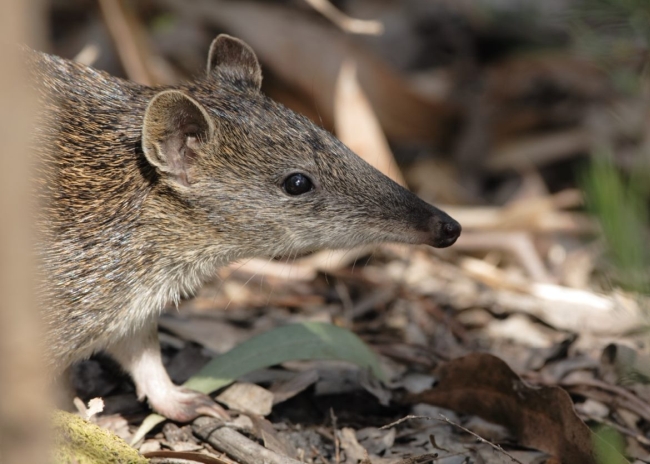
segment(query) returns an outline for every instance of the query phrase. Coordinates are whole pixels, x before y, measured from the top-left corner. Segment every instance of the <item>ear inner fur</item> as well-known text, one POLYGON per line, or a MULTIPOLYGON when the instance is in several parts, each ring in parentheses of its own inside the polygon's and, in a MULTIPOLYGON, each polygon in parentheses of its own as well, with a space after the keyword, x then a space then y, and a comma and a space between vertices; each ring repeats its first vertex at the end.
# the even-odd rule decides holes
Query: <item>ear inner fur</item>
POLYGON ((169 174, 174 180, 183 185, 191 185, 189 170, 197 155, 197 149, 200 143, 212 138, 214 131, 214 123, 203 106, 189 96, 178 90, 169 90, 158 93, 150 102, 145 113, 142 134, 142 147, 148 161, 161 172, 169 174))
POLYGON ((225 34, 222 34, 213 40, 209 51, 207 65, 207 73, 208 77, 222 77, 243 85, 256 91, 260 91, 262 80, 262 74, 260 65, 256 56, 251 47, 241 40, 225 34))

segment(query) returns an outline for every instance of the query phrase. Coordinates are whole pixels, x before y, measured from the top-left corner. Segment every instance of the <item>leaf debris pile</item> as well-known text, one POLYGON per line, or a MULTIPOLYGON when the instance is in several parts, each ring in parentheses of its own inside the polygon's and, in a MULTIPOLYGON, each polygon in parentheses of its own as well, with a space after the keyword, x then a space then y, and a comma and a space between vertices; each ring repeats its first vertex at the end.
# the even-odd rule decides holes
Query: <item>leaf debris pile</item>
MULTIPOLYGON (((160 320, 161 336, 168 369, 175 383, 185 382, 213 358, 266 333, 259 357, 236 359, 237 382, 217 392, 217 399, 232 411, 232 421, 224 425, 203 417, 188 425, 164 423, 135 444, 150 460, 183 459, 204 462, 412 463, 439 462, 601 463, 650 462, 650 402, 647 322, 650 258, 647 253, 650 120, 648 68, 650 11, 645 1, 563 0, 556 2, 453 2, 344 0, 340 1, 152 0, 135 2, 77 0, 50 3, 51 51, 146 84, 171 84, 202 73, 209 40, 222 31, 249 42, 263 63, 265 93, 331 130, 369 162, 459 219, 464 231, 456 246, 445 250, 391 246, 339 252, 327 251, 292 261, 248 261, 220 270, 217 279, 160 320), (323 321, 353 331, 375 351, 386 379, 381 383, 366 369, 339 361, 316 359, 340 340, 326 331, 291 347, 294 359, 251 368, 289 336, 278 327, 306 327, 323 321)), ((137 400, 130 384, 109 359, 98 356, 75 367, 73 380, 81 399, 104 398, 104 411, 90 420, 130 441, 148 412, 137 400)), ((333 357, 354 357, 355 347, 333 357)))

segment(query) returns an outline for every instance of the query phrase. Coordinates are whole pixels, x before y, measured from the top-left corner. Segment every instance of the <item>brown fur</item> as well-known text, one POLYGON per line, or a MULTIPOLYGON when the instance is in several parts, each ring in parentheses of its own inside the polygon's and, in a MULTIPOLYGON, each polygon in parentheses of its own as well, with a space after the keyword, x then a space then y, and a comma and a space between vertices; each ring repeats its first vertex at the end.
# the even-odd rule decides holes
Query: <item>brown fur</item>
MULTIPOLYGON (((211 46, 207 77, 170 89, 144 87, 62 59, 31 51, 26 52, 45 109, 36 129, 35 149, 39 155, 38 187, 44 206, 39 220, 41 269, 46 277, 43 291, 48 305, 43 316, 48 327, 47 348, 53 366, 59 369, 100 349, 108 349, 130 371, 142 369, 134 359, 157 345, 154 327, 162 305, 194 290, 220 266, 244 257, 292 255, 322 248, 342 248, 388 241, 449 246, 461 230, 453 220, 379 173, 351 152, 334 137, 260 93, 261 71, 251 48, 236 39, 221 35, 211 46), (283 179, 295 172, 307 173, 316 187, 312 192, 292 197, 282 190, 283 179)), ((197 414, 177 414, 156 404, 158 410, 183 421, 197 414)), ((141 396, 150 396, 152 387, 138 386, 141 396)))

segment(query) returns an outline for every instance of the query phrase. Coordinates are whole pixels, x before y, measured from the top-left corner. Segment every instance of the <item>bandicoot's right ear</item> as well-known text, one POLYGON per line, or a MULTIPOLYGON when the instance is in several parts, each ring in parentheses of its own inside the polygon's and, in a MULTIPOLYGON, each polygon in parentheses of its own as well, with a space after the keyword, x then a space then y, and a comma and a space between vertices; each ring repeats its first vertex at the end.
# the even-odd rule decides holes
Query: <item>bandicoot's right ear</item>
POLYGON ((207 69, 207 73, 208 77, 223 78, 236 85, 257 91, 261 90, 262 74, 260 65, 254 52, 251 47, 241 40, 225 34, 221 34, 212 42, 208 56, 207 69))
POLYGON ((192 98, 178 90, 168 90, 158 93, 150 102, 145 113, 142 134, 142 146, 145 156, 150 164, 157 168, 162 174, 167 175, 178 184, 189 186, 192 182, 191 169, 199 155, 199 150, 202 144, 213 138, 215 130, 214 122, 202 105, 192 98))

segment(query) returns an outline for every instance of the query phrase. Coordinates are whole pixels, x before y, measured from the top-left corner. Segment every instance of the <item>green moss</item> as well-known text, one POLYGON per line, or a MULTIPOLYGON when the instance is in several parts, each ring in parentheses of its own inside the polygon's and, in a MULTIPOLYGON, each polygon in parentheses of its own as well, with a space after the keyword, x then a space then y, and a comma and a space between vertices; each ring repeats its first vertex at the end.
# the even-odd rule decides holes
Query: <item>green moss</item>
POLYGON ((53 415, 53 423, 55 440, 54 453, 54 463, 59 464, 132 464, 145 464, 150 462, 139 454, 139 453, 120 438, 111 433, 72 414, 57 410, 53 415))

